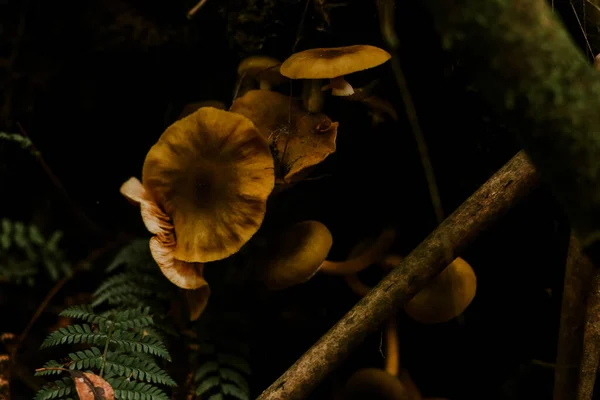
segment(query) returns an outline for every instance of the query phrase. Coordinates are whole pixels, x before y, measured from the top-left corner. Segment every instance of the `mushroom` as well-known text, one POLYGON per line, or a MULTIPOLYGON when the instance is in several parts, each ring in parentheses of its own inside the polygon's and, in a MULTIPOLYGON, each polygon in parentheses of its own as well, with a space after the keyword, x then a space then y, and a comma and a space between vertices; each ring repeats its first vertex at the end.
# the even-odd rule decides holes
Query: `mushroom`
POLYGON ((375 400, 412 400, 409 395, 404 385, 400 380, 381 369, 373 368, 365 368, 357 371, 351 376, 346 385, 345 390, 345 400, 362 400, 366 399, 375 400))
POLYGON ((410 317, 419 322, 426 324, 432 324, 446 322, 462 314, 472 301, 476 293, 476 276, 470 265, 463 258, 458 257, 426 286, 413 297, 405 306, 405 311, 410 317))
POLYGON ((237 72, 239 77, 248 77, 253 78, 258 81, 260 90, 270 90, 272 86, 284 83, 286 79, 280 72, 281 61, 272 57, 264 56, 251 56, 246 58, 239 64, 237 72))
POLYGON ((320 113, 308 114, 302 108, 298 100, 275 92, 259 90, 251 90, 241 97, 235 100, 229 111, 241 114, 253 121, 261 134, 270 144, 275 159, 276 169, 276 182, 281 188, 301 180, 309 173, 311 168, 321 162, 336 150, 336 142, 338 122, 332 122, 328 116, 320 113))
POLYGON ((333 242, 332 235, 325 225, 317 221, 304 221, 293 225, 271 237, 267 246, 268 252, 262 257, 261 264, 263 268, 263 280, 269 290, 281 290, 307 281, 316 274, 322 262, 326 259, 333 242))
POLYGON ((205 107, 213 107, 218 109, 225 110, 227 106, 223 102, 216 100, 208 100, 204 101, 196 102, 186 104, 177 119, 181 119, 195 112, 200 108, 205 107))
POLYGON ((310 112, 321 112, 323 105, 323 90, 332 89, 332 96, 349 96, 354 93, 354 89, 343 77, 348 74, 379 66, 390 59, 391 55, 383 49, 369 45, 353 45, 353 46, 311 49, 296 53, 283 62, 279 70, 283 76, 293 79, 305 79, 303 89, 303 99, 305 108, 310 112), (329 84, 321 87, 323 79, 329 79, 329 84))
POLYGON ((120 191, 129 201, 140 206, 142 219, 148 231, 156 236, 150 238, 150 249, 153 257, 164 275, 174 284, 184 289, 197 289, 208 285, 203 276, 203 263, 187 262, 175 259, 172 251, 176 243, 173 224, 169 216, 165 214, 152 198, 139 180, 132 177, 122 185, 120 191))
POLYGON ((594 58, 594 62, 593 65, 596 70, 600 71, 600 53, 594 58))
POLYGON ((266 211, 266 201, 274 186, 273 160, 267 143, 261 136, 252 121, 239 114, 204 106, 192 114, 172 124, 149 151, 144 162, 141 183, 134 177, 121 186, 121 193, 141 206, 142 218, 148 230, 155 235, 150 241, 151 253, 165 276, 178 286, 187 289, 196 289, 206 285, 202 275, 203 263, 223 259, 237 252, 256 232, 261 225, 266 211))
POLYGON ((332 261, 326 260, 322 265, 320 271, 327 274, 336 275, 345 275, 354 274, 359 272, 382 259, 388 251, 395 239, 395 230, 386 228, 372 244, 367 247, 365 242, 363 246, 368 248, 358 252, 351 253, 349 259, 344 261, 332 261))

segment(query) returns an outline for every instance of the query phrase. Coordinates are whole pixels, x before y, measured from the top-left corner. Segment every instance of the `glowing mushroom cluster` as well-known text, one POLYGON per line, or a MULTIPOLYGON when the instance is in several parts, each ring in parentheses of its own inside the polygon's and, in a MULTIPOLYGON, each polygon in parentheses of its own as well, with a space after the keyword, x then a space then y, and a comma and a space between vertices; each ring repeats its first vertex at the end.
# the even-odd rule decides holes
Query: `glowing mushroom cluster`
POLYGON ((261 225, 266 211, 266 202, 274 187, 274 165, 269 146, 251 120, 239 114, 208 107, 203 107, 188 116, 176 122, 167 129, 148 153, 144 162, 141 182, 136 178, 131 178, 121 186, 121 193, 135 203, 140 204, 142 217, 148 231, 154 235, 150 241, 150 249, 153 257, 166 277, 177 286, 186 289, 193 289, 207 300, 210 291, 203 275, 204 263, 223 259, 235 253, 254 235, 261 225))

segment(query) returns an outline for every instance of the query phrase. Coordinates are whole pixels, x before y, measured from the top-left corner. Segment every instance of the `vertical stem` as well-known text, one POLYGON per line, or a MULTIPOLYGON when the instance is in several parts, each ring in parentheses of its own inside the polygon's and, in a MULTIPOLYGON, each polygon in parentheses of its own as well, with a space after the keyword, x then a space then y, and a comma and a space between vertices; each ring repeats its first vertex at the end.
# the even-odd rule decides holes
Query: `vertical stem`
POLYGON ((399 373, 400 367, 399 352, 399 348, 398 333, 396 327, 396 318, 392 315, 386 323, 385 331, 386 339, 386 351, 385 370, 391 375, 397 377, 399 373))
POLYGON ((101 362, 101 367, 99 372, 99 376, 103 378, 104 367, 105 369, 107 355, 110 341, 115 328, 114 329, 115 325, 114 321, 110 321, 110 325, 108 330, 106 343, 104 349, 101 362))

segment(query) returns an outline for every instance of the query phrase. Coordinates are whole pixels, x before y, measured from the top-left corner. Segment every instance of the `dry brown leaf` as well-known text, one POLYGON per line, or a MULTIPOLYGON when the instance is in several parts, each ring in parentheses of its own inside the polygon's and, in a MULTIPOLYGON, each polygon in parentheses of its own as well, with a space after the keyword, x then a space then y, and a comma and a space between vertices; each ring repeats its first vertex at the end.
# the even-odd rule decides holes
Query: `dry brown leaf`
POLYGON ((72 377, 75 383, 75 387, 80 400, 115 400, 114 390, 109 383, 99 376, 91 373, 76 371, 70 371, 72 377))
POLYGON ((332 122, 327 115, 320 113, 309 113, 304 110, 299 100, 274 92, 262 90, 252 90, 236 100, 229 110, 243 115, 253 121, 261 134, 269 143, 277 160, 276 178, 279 183, 290 184, 302 180, 311 168, 325 160, 329 155, 335 152, 338 122, 332 122))

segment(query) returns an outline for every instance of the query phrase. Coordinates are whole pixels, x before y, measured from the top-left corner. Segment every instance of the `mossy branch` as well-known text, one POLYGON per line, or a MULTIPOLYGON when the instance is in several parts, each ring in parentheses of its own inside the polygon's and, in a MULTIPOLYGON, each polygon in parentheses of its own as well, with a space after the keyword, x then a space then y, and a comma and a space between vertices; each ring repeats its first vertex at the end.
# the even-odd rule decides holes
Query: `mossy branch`
POLYGON ((544 179, 548 181, 570 216, 576 236, 580 239, 584 251, 589 252, 600 247, 600 111, 600 76, 576 45, 547 3, 542 0, 425 0, 433 15, 445 47, 457 51, 464 59, 479 81, 482 94, 509 117, 526 151, 544 179))

